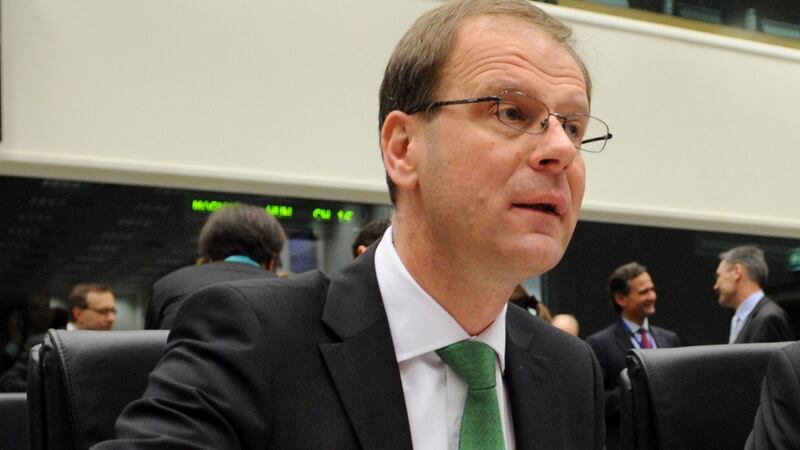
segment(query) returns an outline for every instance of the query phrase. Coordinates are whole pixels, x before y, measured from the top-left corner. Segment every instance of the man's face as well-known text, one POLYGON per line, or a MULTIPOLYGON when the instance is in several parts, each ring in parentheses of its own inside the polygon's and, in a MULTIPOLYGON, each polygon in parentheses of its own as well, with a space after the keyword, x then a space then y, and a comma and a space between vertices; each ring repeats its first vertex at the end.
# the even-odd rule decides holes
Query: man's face
POLYGON ((721 260, 716 271, 716 281, 714 285, 714 290, 718 293, 719 297, 718 301, 720 305, 725 306, 734 307, 736 302, 736 298, 737 282, 738 278, 736 265, 732 265, 721 260))
MULTIPOLYGON (((420 236, 427 232, 437 254, 476 272, 476 276, 501 277, 517 280, 549 270, 561 259, 574 230, 584 193, 585 171, 582 157, 557 120, 552 119, 549 128, 539 135, 522 134, 497 121, 495 102, 442 106, 434 118, 426 122, 420 113, 421 139, 411 138, 408 150, 418 152, 417 175, 418 198, 425 213, 418 223, 420 236)), ((502 16, 479 16, 462 24, 454 49, 443 70, 436 100, 450 100, 495 95, 506 89, 521 91, 543 102, 551 111, 564 114, 590 111, 583 72, 569 53, 547 35, 521 20, 502 16)))
POLYGON ((75 325, 77 329, 86 330, 108 330, 113 326, 116 317, 115 298, 111 292, 101 292, 91 291, 87 293, 86 300, 88 308, 84 309, 75 308, 75 325))
POLYGON ((629 291, 624 295, 619 293, 615 295, 615 300, 622 309, 622 315, 627 319, 635 322, 640 323, 647 317, 652 316, 655 312, 655 304, 657 297, 652 280, 648 273, 644 272, 638 276, 628 281, 629 291))

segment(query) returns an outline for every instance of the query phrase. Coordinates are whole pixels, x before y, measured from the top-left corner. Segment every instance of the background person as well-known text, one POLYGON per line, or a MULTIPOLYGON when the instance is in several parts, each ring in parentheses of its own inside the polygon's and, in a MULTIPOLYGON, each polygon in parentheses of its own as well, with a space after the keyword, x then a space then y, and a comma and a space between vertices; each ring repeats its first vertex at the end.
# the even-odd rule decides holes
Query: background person
POLYGON ((518 285, 513 292, 511 297, 510 302, 522 308, 527 311, 532 315, 548 323, 551 323, 551 314, 548 308, 533 294, 529 294, 523 285, 518 285))
POLYGON ((28 359, 31 347, 42 343, 46 332, 50 328, 64 328, 67 320, 61 320, 59 316, 63 309, 51 309, 49 297, 43 292, 37 292, 27 298, 26 306, 28 326, 26 332, 26 337, 19 353, 13 365, 0 376, 0 392, 25 392, 27 388, 28 359))
POLYGON ((729 336, 729 343, 775 342, 794 340, 786 312, 776 303, 765 296, 762 286, 766 284, 768 273, 768 267, 762 250, 752 244, 733 248, 719 255, 720 262, 717 268, 714 289, 719 295, 719 302, 721 306, 734 309, 729 336))
POLYGON ((587 337, 587 341, 594 351, 602 367, 605 393, 606 449, 615 449, 620 447, 620 398, 619 375, 625 367, 625 353, 632 348, 660 348, 675 347, 680 345, 677 334, 669 330, 651 325, 649 318, 655 314, 655 305, 657 297, 654 285, 646 267, 636 262, 631 262, 615 269, 609 279, 608 286, 612 308, 620 315, 620 319, 602 330, 587 337))
POLYGON ((364 253, 371 244, 383 236, 386 230, 391 224, 391 219, 389 218, 372 220, 362 228, 354 240, 352 245, 353 257, 357 257, 364 253))
POLYGON ((580 328, 577 319, 571 314, 557 314, 552 318, 551 323, 552 325, 564 331, 573 336, 578 337, 580 328))
POLYGON ((69 294, 68 299, 71 315, 71 321, 67 324, 67 329, 80 330, 111 330, 116 320, 116 307, 114 294, 108 286, 98 283, 82 283, 74 286, 69 294))
POLYGON ((280 264, 279 256, 285 244, 286 238, 284 230, 278 221, 263 208, 244 204, 234 204, 220 209, 210 214, 199 234, 198 243, 198 264, 181 268, 164 276, 153 284, 151 300, 146 313, 145 329, 170 329, 177 311, 187 296, 198 289, 219 282, 268 277, 273 277, 280 264))

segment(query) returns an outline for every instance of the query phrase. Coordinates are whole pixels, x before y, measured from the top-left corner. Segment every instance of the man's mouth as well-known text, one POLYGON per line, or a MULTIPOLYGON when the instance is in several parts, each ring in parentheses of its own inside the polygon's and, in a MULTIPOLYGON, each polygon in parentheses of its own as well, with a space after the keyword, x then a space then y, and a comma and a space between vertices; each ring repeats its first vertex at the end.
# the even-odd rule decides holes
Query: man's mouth
POLYGON ((515 207, 534 210, 557 216, 561 215, 557 211, 556 205, 551 203, 537 203, 533 204, 514 204, 513 206, 515 207))

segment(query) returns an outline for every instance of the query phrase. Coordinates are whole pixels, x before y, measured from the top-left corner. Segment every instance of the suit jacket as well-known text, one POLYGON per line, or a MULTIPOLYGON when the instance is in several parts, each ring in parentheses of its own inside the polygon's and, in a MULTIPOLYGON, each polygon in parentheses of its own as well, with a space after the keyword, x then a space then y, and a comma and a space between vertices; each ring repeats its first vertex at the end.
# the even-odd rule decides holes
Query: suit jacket
POLYGON ((756 305, 747 318, 743 327, 734 343, 777 342, 795 340, 790 327, 788 317, 785 311, 777 304, 765 296, 756 305))
MULTIPOLYGON (((96 448, 150 448, 399 449, 412 449, 402 384, 388 322, 374 273, 374 246, 343 271, 330 277, 315 271, 283 279, 264 279, 218 284, 193 293, 178 313, 163 357, 151 375, 144 397, 127 406, 116 423, 117 440, 101 444, 96 448)), ((509 307, 507 316, 506 381, 518 449, 601 449, 604 434, 600 369, 588 345, 531 316, 517 307, 509 307)))
MULTIPOLYGON (((619 379, 620 373, 626 366, 625 353, 633 347, 630 337, 621 319, 613 324, 587 337, 587 341, 597 357, 602 369, 605 395, 605 413, 607 444, 608 449, 619 447, 620 407, 620 394, 619 379)), ((680 347, 680 342, 676 333, 666 329, 650 325, 649 330, 658 348, 680 347)))
POLYGON ((220 261, 204 264, 184 267, 167 274, 153 284, 152 295, 145 318, 145 329, 170 329, 176 312, 188 295, 203 287, 219 282, 276 276, 263 268, 241 263, 220 261))
POLYGON ((800 449, 800 343, 795 343, 780 350, 771 358, 762 387, 760 403, 754 422, 754 427, 745 446, 745 450, 800 449))

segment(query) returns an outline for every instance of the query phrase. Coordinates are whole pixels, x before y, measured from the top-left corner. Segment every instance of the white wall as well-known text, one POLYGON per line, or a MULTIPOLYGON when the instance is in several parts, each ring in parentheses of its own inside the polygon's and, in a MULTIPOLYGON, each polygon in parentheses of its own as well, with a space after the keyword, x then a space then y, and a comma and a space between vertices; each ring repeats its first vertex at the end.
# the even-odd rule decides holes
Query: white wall
MULTIPOLYGON (((0 144, 0 173, 374 202, 387 202, 377 140, 377 92, 384 66, 395 43, 419 13, 440 3, 432 0, 240 1, 203 0, 7 0, 2 3, 2 52, 3 140, 0 144)), ((796 128, 800 98, 800 52, 547 5, 540 5, 572 24, 594 78, 594 113, 609 122, 615 137, 602 155, 586 155, 589 180, 584 219, 800 237, 800 210, 795 199, 800 183, 794 173, 800 165, 796 128)))
POLYGON ((573 26, 595 83, 594 113, 609 122, 615 135, 606 153, 586 156, 589 181, 584 218, 647 224, 780 235, 790 237, 800 236, 800 176, 800 132, 800 51, 659 25, 558 7, 557 13, 573 26))

